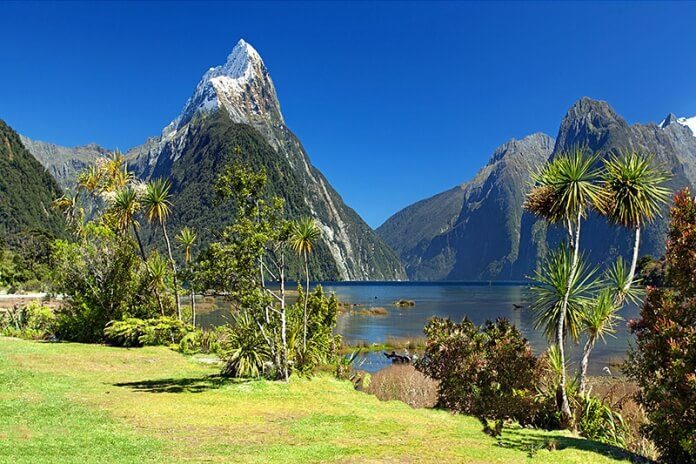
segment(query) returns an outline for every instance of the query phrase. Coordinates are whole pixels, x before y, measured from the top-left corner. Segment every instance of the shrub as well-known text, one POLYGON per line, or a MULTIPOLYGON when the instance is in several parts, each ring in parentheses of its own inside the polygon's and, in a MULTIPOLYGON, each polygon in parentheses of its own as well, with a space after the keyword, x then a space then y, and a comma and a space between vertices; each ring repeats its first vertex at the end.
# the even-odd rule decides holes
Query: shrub
POLYGON ((610 405, 599 399, 589 395, 585 395, 580 398, 580 406, 578 426, 582 435, 587 438, 620 447, 625 448, 627 443, 628 429, 621 414, 613 410, 610 405))
POLYGON ((225 376, 244 378, 258 378, 264 375, 272 375, 269 369, 273 362, 268 345, 262 334, 258 329, 252 316, 246 310, 234 315, 228 331, 229 349, 226 358, 226 363, 221 374, 225 376))
POLYGON ((151 317, 159 311, 152 294, 152 283, 149 276, 136 253, 136 246, 133 239, 126 235, 122 236, 105 226, 90 224, 85 227, 84 236, 79 243, 57 241, 53 249, 54 293, 65 295, 64 303, 58 312, 57 331, 60 338, 81 342, 100 342, 104 340, 104 328, 109 321, 117 321, 131 317, 146 318, 151 317))
POLYGON ((46 306, 41 305, 39 301, 33 301, 22 307, 15 307, 0 314, 0 333, 7 336, 12 336, 33 339, 42 339, 54 333, 56 319, 52 309, 46 306))
POLYGON ((188 354, 197 353, 209 353, 221 355, 226 351, 228 330, 224 327, 217 327, 211 330, 205 330, 197 329, 186 334, 180 341, 178 345, 178 351, 188 354))
POLYGON ((641 389, 637 396, 637 402, 645 408, 649 422, 643 428, 644 432, 655 444, 665 462, 696 463, 696 200, 685 190, 676 195, 672 210, 665 259, 667 288, 649 288, 646 300, 640 314, 640 319, 630 322, 629 326, 636 339, 635 348, 630 352, 625 368, 627 375, 637 383, 641 389))
POLYGON ((537 362, 526 339, 522 337, 518 329, 503 318, 492 322, 488 321, 479 328, 466 318, 459 324, 448 319, 434 318, 424 328, 428 340, 424 357, 415 364, 417 369, 433 379, 439 381, 437 405, 457 412, 471 414, 480 419, 486 433, 496 436, 501 433, 503 421, 507 419, 524 420, 529 416, 534 397, 534 378, 537 362), (495 421, 493 429, 489 423, 490 419, 495 421))
POLYGON ((437 403, 437 391, 438 383, 417 370, 412 365, 392 365, 372 375, 369 384, 365 389, 366 392, 375 395, 381 400, 398 400, 406 403, 415 408, 432 407, 437 403))
POLYGON ((104 330, 104 335, 107 342, 115 346, 134 347, 149 345, 177 345, 181 343, 184 338, 195 330, 194 327, 177 319, 169 317, 159 317, 161 318, 146 319, 130 318, 119 321, 111 321, 104 330))

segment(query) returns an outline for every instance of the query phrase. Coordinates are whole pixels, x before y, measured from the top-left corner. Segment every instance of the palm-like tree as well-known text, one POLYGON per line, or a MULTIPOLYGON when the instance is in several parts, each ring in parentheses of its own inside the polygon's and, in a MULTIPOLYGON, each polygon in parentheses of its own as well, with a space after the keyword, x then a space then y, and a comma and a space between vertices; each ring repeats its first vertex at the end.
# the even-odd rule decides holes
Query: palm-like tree
POLYGON ((114 196, 110 211, 115 221, 118 228, 122 231, 126 232, 131 227, 136 238, 143 261, 146 261, 146 256, 139 233, 140 223, 137 221, 136 216, 142 207, 136 191, 132 187, 128 186, 117 191, 114 196))
POLYGON ((125 159, 119 150, 115 150, 112 154, 101 167, 105 184, 104 189, 108 191, 113 191, 125 187, 133 178, 133 174, 128 171, 125 159))
MULTIPOLYGON (((191 249, 196 240, 197 236, 195 232, 188 227, 183 227, 176 238, 183 248, 184 250, 184 261, 186 266, 189 266, 191 258, 191 249)), ((195 327, 196 312, 195 299, 195 291, 192 281, 190 284, 191 307, 192 315, 192 323, 195 327)))
POLYGON ((616 302, 614 294, 610 288, 606 288, 599 292, 598 296, 587 305, 582 315, 582 321, 587 338, 583 351, 580 374, 580 393, 583 394, 586 390, 586 375, 590 354, 594 347, 597 340, 600 339, 604 340, 606 335, 612 335, 616 332, 615 323, 621 318, 616 314, 619 308, 616 302))
POLYGON ((157 252, 153 252, 150 257, 146 262, 146 265, 150 279, 150 285, 157 297, 160 308, 161 314, 163 317, 165 315, 164 308, 159 295, 161 291, 165 286, 166 277, 167 269, 166 271, 167 263, 157 252))
MULTIPOLYGON (((539 171, 532 176, 535 185, 527 197, 525 203, 526 209, 552 223, 563 222, 567 228, 570 244, 573 249, 572 256, 566 274, 567 281, 563 288, 565 292, 557 310, 556 327, 556 337, 561 357, 562 365, 565 365, 564 334, 566 330, 566 315, 573 288, 572 280, 578 278, 579 248, 581 221, 587 215, 590 208, 602 202, 604 192, 598 184, 601 177, 599 171, 595 166, 598 155, 590 155, 585 148, 576 148, 566 153, 561 153, 539 171)), ((561 411, 567 420, 571 420, 571 411, 566 392, 566 372, 563 368, 559 390, 561 398, 561 411)))
POLYGON ((96 164, 90 166, 78 175, 77 181, 78 187, 85 190, 90 194, 95 194, 99 190, 102 180, 103 173, 96 164))
MULTIPOLYGON (((131 228, 136 239, 143 262, 146 264, 148 273, 151 273, 144 247, 139 232, 140 224, 136 217, 140 211, 142 206, 138 194, 133 187, 127 186, 115 192, 110 212, 117 226, 121 231, 126 232, 131 228)), ((161 313, 164 314, 164 307, 161 299, 159 286, 155 286, 154 291, 161 313)))
MULTIPOLYGON (((595 269, 589 269, 585 261, 581 256, 576 267, 572 268, 572 252, 565 244, 561 244, 557 249, 551 251, 536 274, 535 280, 531 287, 534 297, 530 308, 534 312, 536 329, 543 329, 547 339, 557 345, 560 353, 561 349, 561 340, 568 336, 577 341, 581 334, 583 312, 598 282, 594 277, 595 269), (564 301, 566 305, 566 312, 561 323, 564 301), (562 323, 562 338, 557 330, 562 323)), ((561 364, 565 364, 564 358, 561 364)))
POLYGON ((634 151, 627 151, 609 157, 604 163, 605 171, 603 186, 606 193, 601 204, 600 210, 611 222, 624 227, 633 229, 635 234, 634 245, 629 277, 626 283, 626 291, 633 284, 638 257, 641 227, 659 216, 661 207, 666 203, 669 197, 669 190, 662 186, 669 178, 668 172, 654 167, 652 163, 652 157, 641 154, 634 151))
POLYGON ((67 225, 79 235, 81 232, 84 216, 84 210, 79 203, 79 193, 68 194, 63 195, 55 200, 54 199, 53 206, 64 215, 67 225))
POLYGON ((602 286, 610 291, 614 299, 616 305, 620 308, 627 300, 637 305, 645 295, 645 289, 640 286, 640 279, 635 279, 623 258, 620 255, 613 264, 606 269, 604 273, 602 286))
POLYGON ((320 237, 321 233, 320 229, 317 223, 313 218, 305 217, 293 223, 290 236, 289 242, 292 248, 298 256, 302 256, 304 261, 306 282, 306 288, 304 298, 304 315, 303 338, 303 348, 306 348, 307 330, 307 307, 310 289, 309 273, 308 268, 308 256, 314 249, 320 237))
POLYGON ((171 211, 170 191, 171 185, 167 180, 161 179, 155 179, 147 185, 145 193, 141 201, 145 211, 145 215, 151 223, 159 223, 162 229, 166 244, 171 268, 173 272, 174 288, 176 300, 178 318, 181 319, 181 308, 178 288, 178 284, 176 264, 173 257, 171 245, 168 235, 166 225, 166 221, 171 211))

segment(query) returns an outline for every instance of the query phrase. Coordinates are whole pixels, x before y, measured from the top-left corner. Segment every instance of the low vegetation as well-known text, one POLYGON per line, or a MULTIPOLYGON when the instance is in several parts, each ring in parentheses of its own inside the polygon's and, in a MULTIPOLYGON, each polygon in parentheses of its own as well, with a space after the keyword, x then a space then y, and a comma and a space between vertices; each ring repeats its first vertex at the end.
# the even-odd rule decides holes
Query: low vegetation
POLYGON ((160 346, 134 349, 67 343, 40 343, 0 337, 0 462, 27 464, 63 462, 98 463, 234 462, 255 463, 404 462, 440 463, 445 462, 527 463, 533 450, 534 462, 559 464, 585 462, 600 463, 628 462, 629 456, 620 449, 587 440, 567 432, 549 432, 507 426, 498 440, 481 433, 477 419, 436 410, 414 409, 399 401, 382 402, 372 396, 356 391, 350 383, 323 375, 310 379, 295 377, 288 383, 263 380, 227 380, 218 376, 219 366, 197 361, 198 357, 186 357, 160 346))

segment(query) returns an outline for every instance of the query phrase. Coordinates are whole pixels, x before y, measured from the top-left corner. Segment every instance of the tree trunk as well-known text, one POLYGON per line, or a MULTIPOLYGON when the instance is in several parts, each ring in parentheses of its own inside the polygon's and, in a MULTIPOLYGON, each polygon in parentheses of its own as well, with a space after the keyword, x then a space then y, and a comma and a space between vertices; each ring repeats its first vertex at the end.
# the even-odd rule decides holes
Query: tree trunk
MULTIPOLYGON (((145 251, 143 246, 142 241, 135 225, 133 222, 133 229, 139 248, 143 262, 147 268, 147 259, 145 251)), ((164 307, 162 302, 161 297, 157 288, 154 288, 154 291, 160 311, 162 316, 165 315, 164 311, 164 307)), ((149 269, 147 274, 150 274, 149 269)))
POLYGON ((586 374, 589 361, 589 357, 591 352, 592 351, 596 341, 596 336, 590 334, 586 343, 583 350, 583 354, 581 362, 580 383, 579 391, 581 395, 585 393, 587 387, 586 382, 587 377, 586 374))
POLYGON ((136 227, 135 223, 133 223, 132 226, 139 248, 143 262, 146 262, 147 258, 146 259, 146 254, 139 234, 136 227))
POLYGON ((174 288, 177 308, 177 315, 179 320, 183 319, 182 318, 180 300, 178 286, 177 270, 175 262, 173 256, 170 242, 164 221, 161 221, 161 224, 167 247, 170 261, 171 268, 173 273, 174 288))
POLYGON ((283 356, 283 360, 282 373, 285 381, 289 381, 289 370, 288 366, 289 362, 288 356, 287 333, 286 311, 285 296, 285 286, 284 263, 284 257, 281 255, 280 284, 281 306, 281 333, 283 356))
POLYGON ((196 322, 196 309, 195 294, 195 290, 192 284, 191 286, 191 292, 190 290, 191 298, 191 302, 192 320, 192 324, 195 328, 196 322))
POLYGON ((303 349, 306 349, 307 333, 307 326, 308 322, 307 317, 307 309, 310 289, 309 286, 310 285, 308 269, 308 259, 306 249, 304 252, 305 271, 306 275, 306 288, 304 302, 304 325, 303 330, 304 328, 303 339, 303 349))
POLYGON ((632 285, 634 280, 637 263, 639 250, 640 240, 640 235, 641 231, 640 226, 636 226, 635 231, 635 235, 634 246, 631 265, 629 276, 626 285, 624 289, 624 294, 626 294, 632 285))
POLYGON ((576 273, 579 259, 579 248, 581 220, 581 212, 578 213, 576 220, 574 234, 570 234, 572 238, 573 254, 569 274, 560 312, 556 336, 561 360, 561 376, 560 383, 558 387, 557 395, 561 400, 560 406, 563 422, 570 424, 572 420, 572 416, 566 390, 567 378, 565 366, 565 348, 564 346, 565 324, 569 295, 572 283, 576 273))

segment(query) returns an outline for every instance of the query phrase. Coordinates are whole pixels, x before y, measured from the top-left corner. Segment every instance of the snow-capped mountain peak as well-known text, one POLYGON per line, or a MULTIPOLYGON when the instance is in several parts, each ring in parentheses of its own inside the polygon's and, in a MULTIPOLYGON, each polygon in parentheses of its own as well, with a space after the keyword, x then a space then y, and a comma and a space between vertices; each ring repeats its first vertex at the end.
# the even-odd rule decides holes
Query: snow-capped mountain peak
POLYGON ((696 136, 696 116, 688 118, 684 117, 677 117, 671 114, 659 124, 659 128, 664 128, 673 123, 677 123, 683 126, 688 127, 691 131, 692 135, 696 136))
POLYGON ((252 123, 262 121, 284 123, 274 86, 269 73, 260 55, 252 46, 241 38, 228 56, 224 64, 211 68, 204 74, 193 94, 186 103, 182 112, 163 132, 164 137, 174 134, 191 120, 196 114, 215 111, 224 106, 234 121, 242 123, 252 123))

